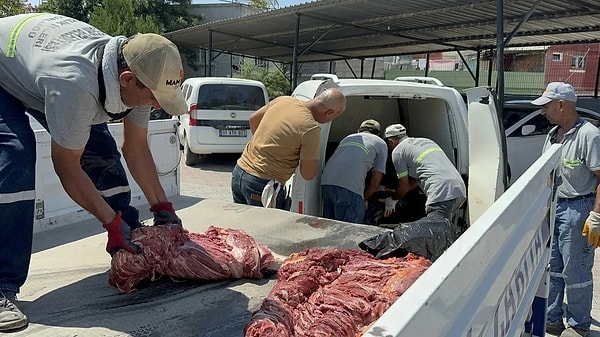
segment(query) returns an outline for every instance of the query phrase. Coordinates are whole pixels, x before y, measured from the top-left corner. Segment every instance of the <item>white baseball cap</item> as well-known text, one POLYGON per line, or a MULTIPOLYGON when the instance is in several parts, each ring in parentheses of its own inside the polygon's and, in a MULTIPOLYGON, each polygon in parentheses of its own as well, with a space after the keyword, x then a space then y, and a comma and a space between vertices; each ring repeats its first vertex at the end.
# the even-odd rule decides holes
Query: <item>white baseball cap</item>
POLYGON ((165 111, 172 115, 180 115, 187 112, 187 106, 182 92, 180 88, 184 76, 181 58, 177 47, 170 41, 161 35, 150 33, 136 35, 127 42, 123 49, 123 55, 128 66, 142 84, 149 88, 158 102, 165 111))
POLYGON ((391 137, 398 136, 398 137, 406 135, 406 128, 401 124, 393 124, 386 127, 383 138, 387 138, 391 137))
POLYGON ((577 100, 577 96, 574 88, 570 84, 562 82, 552 82, 548 84, 548 85, 543 94, 538 98, 531 102, 532 104, 537 105, 544 105, 554 100, 563 100, 567 101, 576 102, 577 100))

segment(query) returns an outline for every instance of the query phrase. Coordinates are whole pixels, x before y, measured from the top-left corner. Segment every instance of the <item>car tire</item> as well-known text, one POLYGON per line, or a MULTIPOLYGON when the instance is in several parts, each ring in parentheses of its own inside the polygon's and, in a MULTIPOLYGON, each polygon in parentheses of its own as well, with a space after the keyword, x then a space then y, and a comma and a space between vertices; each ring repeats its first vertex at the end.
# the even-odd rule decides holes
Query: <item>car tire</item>
POLYGON ((185 145, 184 154, 185 160, 185 164, 188 166, 193 166, 199 163, 201 155, 194 153, 190 150, 188 142, 186 137, 184 137, 185 145))

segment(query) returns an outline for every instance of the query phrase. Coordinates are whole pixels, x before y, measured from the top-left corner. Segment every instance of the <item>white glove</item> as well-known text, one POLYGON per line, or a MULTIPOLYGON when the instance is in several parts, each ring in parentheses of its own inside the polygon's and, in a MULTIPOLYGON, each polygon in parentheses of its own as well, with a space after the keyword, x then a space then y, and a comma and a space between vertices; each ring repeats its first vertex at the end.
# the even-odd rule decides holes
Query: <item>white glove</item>
POLYGON ((387 217, 391 215, 395 210, 396 205, 398 202, 398 200, 394 200, 390 197, 388 197, 384 200, 385 204, 385 208, 384 217, 387 217))
POLYGON ((600 248, 600 213, 595 212, 591 211, 587 219, 586 219, 582 233, 582 235, 588 237, 588 243, 592 245, 596 248, 600 248))

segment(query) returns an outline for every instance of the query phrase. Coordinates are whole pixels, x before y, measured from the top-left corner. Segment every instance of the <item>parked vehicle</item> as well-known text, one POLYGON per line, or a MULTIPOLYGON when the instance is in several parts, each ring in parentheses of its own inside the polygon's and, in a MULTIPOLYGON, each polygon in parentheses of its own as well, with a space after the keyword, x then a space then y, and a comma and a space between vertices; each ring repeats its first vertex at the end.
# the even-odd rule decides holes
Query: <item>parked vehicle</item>
MULTIPOLYGON (((49 133, 34 119, 30 117, 30 123, 33 127, 37 145, 36 182, 34 233, 85 220, 94 219, 92 215, 85 211, 66 194, 58 177, 54 171, 50 152, 51 138, 49 133)), ((179 164, 181 156, 180 147, 177 131, 176 121, 172 119, 165 120, 151 120, 148 125, 148 141, 153 157, 159 178, 167 197, 177 196, 180 192, 179 179, 179 164)), ((141 189, 129 172, 122 156, 123 165, 127 173, 131 191, 131 204, 135 206, 142 206, 147 207, 147 201, 141 189)), ((123 144, 123 123, 109 123, 108 127, 118 145, 123 144)))
POLYGON ((189 113, 179 116, 180 125, 179 130, 184 150, 185 164, 190 165, 195 165, 201 156, 213 153, 241 153, 251 137, 251 133, 248 119, 249 115, 270 101, 264 84, 258 81, 243 79, 211 77, 187 78, 182 85, 182 90, 188 106, 189 113))
MULTIPOLYGON (((456 89, 437 84, 423 83, 411 81, 399 81, 360 79, 340 79, 336 82, 327 80, 312 80, 301 83, 291 95, 304 100, 311 99, 327 88, 336 87, 345 94, 347 102, 346 111, 339 117, 330 123, 321 125, 321 168, 341 139, 356 131, 362 120, 373 118, 379 121, 382 127, 396 123, 402 123, 407 129, 409 136, 430 138, 440 146, 466 181, 474 177, 474 181, 483 185, 477 187, 473 192, 469 190, 470 195, 478 191, 494 191, 490 194, 480 195, 471 199, 477 201, 474 205, 468 204, 470 215, 464 214, 460 219, 466 223, 470 223, 468 216, 478 216, 483 208, 487 208, 503 192, 506 178, 504 171, 504 156, 502 150, 504 138, 499 134, 494 137, 494 130, 500 131, 501 127, 496 117, 475 122, 478 127, 474 132, 485 131, 486 135, 478 143, 469 143, 468 138, 467 107, 463 98, 456 89), (476 148, 478 146, 485 147, 470 164, 477 162, 485 166, 483 170, 469 170, 469 146, 476 148)), ((318 216, 322 216, 322 200, 320 190, 321 172, 315 178, 306 182, 300 174, 294 174, 287 183, 289 196, 291 200, 291 211, 318 216)), ((475 95, 489 95, 487 90, 479 89, 475 95)), ((494 100, 487 102, 495 112, 494 100)))
MULTIPOLYGON (((505 131, 509 166, 511 175, 511 181, 516 181, 535 160, 540 157, 544 142, 547 134, 553 126, 545 117, 541 115, 541 107, 531 104, 529 100, 513 100, 504 102, 503 119, 503 123, 505 131)), ((600 113, 587 109, 578 107, 577 110, 582 117, 596 126, 600 127, 600 113)))
MULTIPOLYGON (((365 332, 364 336, 429 337, 463 336, 544 336, 545 283, 554 217, 553 177, 559 161, 560 145, 555 145, 538 160, 503 194, 502 140, 501 125, 495 113, 495 104, 486 89, 478 88, 468 91, 468 113, 461 96, 452 89, 433 85, 396 81, 340 80, 339 87, 348 99, 348 110, 332 123, 322 125, 322 156, 328 143, 338 142, 345 133, 353 131, 366 116, 378 119, 383 125, 400 121, 406 125, 410 135, 431 137, 439 143, 469 182, 469 211, 471 227, 365 332)), ((14 335, 40 337, 70 335, 95 336, 149 335, 166 336, 241 336, 252 312, 257 310, 275 283, 274 278, 257 281, 244 280, 227 282, 160 282, 133 294, 123 295, 107 285, 106 272, 111 263, 104 249, 106 235, 81 235, 81 229, 99 227, 96 221, 78 222, 84 213, 80 208, 58 207, 70 198, 62 191, 55 190, 44 180, 51 178, 44 171, 35 193, 62 211, 62 217, 51 222, 58 231, 37 234, 30 269, 30 278, 19 295, 30 303, 26 312, 34 318, 27 329, 14 335), (60 316, 56 312, 56 303, 60 304, 60 316)), ((380 227, 346 223, 281 210, 182 197, 172 199, 189 232, 203 232, 211 226, 243 229, 262 244, 285 256, 313 247, 326 248, 357 248, 357 242, 387 230, 380 227)), ((171 122, 170 129, 150 136, 150 146, 165 175, 161 180, 168 194, 178 185, 176 160, 179 153, 172 120, 151 122, 151 126, 171 122)), ((49 156, 49 137, 44 131, 35 134, 38 144, 38 171, 52 167, 49 156)), ((310 98, 333 83, 310 80, 295 93, 296 97, 310 98)), ((293 186, 293 194, 303 192, 306 201, 312 189, 297 179, 293 186)), ((314 211, 315 205, 308 201, 305 211, 314 211)))

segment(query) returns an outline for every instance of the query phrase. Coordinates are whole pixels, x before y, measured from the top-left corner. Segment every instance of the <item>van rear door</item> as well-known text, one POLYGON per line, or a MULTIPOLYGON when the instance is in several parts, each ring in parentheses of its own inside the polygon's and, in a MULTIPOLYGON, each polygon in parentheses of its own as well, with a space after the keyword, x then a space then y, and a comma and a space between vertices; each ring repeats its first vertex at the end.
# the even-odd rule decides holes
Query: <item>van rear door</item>
MULTIPOLYGON (((298 167, 293 175, 286 183, 287 196, 290 203, 289 210, 301 214, 320 216, 322 212, 321 206, 320 179, 325 161, 325 147, 321 147, 320 152, 320 168, 315 178, 307 182, 301 175, 298 167)), ((304 82, 294 90, 292 96, 304 101, 307 101, 317 96, 328 88, 338 88, 337 84, 329 80, 321 81, 314 80, 304 82)), ((321 130, 321 139, 327 139, 331 123, 326 124, 320 124, 321 130)))
POLYGON ((485 210, 489 208, 500 195, 504 192, 508 185, 508 179, 506 167, 506 142, 502 123, 497 112, 497 103, 494 95, 489 87, 477 87, 465 90, 467 95, 468 113, 469 161, 468 197, 469 217, 469 223, 473 224, 485 210))

